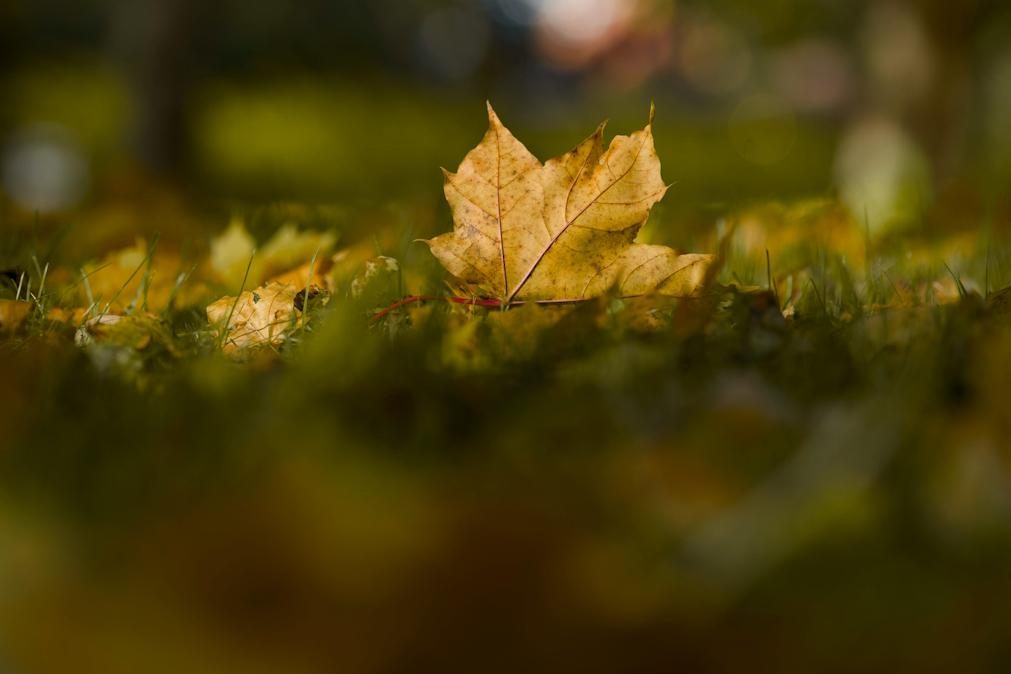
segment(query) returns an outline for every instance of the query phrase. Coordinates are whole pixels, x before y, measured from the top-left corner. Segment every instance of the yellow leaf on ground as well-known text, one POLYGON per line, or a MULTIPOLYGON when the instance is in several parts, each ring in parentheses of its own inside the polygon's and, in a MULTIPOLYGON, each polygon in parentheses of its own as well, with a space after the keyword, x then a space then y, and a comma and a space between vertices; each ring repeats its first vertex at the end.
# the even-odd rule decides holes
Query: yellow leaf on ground
POLYGON ((235 218, 223 233, 212 240, 209 260, 211 276, 226 285, 235 287, 241 284, 248 266, 249 272, 246 285, 255 287, 267 280, 294 269, 316 256, 317 262, 329 258, 338 239, 334 232, 299 231, 294 224, 286 224, 279 228, 254 256, 255 241, 246 229, 241 219, 235 218))
POLYGON ((125 313, 130 309, 145 305, 148 310, 158 312, 166 309, 172 300, 176 306, 191 306, 202 298, 205 292, 203 287, 189 279, 185 265, 176 252, 158 249, 149 257, 149 244, 139 239, 134 246, 110 252, 101 260, 85 265, 82 271, 87 280, 77 284, 76 299, 80 305, 87 306, 94 300, 99 311, 115 314, 125 313))
POLYGON ((307 284, 320 287, 330 292, 334 290, 334 283, 330 274, 335 264, 336 256, 320 257, 313 262, 309 261, 296 268, 271 278, 272 281, 294 286, 298 288, 304 288, 307 284))
POLYGON ((224 297, 209 305, 206 310, 209 322, 213 325, 227 330, 224 347, 226 353, 263 345, 279 345, 285 340, 295 315, 295 300, 299 289, 292 285, 276 282, 269 282, 264 286, 241 294, 236 302, 236 297, 224 297))
POLYGON ((5 300, 0 300, 0 332, 13 332, 17 330, 26 322, 32 307, 31 303, 27 301, 17 300, 5 300))
POLYGON ((107 314, 95 316, 82 323, 75 335, 75 343, 79 346, 87 346, 98 343, 131 348, 141 351, 151 345, 153 338, 158 338, 159 343, 168 345, 172 342, 164 332, 164 328, 155 315, 148 313, 138 313, 129 315, 107 314))
POLYGON ((47 311, 47 319, 51 321, 70 324, 75 327, 80 327, 84 322, 89 312, 83 307, 68 309, 57 307, 53 307, 47 311))
POLYGON ((712 257, 705 255, 679 256, 669 247, 634 243, 637 234, 655 204, 666 194, 652 135, 652 110, 648 126, 629 136, 617 136, 605 150, 603 143, 603 126, 572 151, 543 165, 509 132, 489 105, 490 127, 481 143, 467 155, 456 173, 445 172, 445 194, 454 215, 454 231, 427 241, 433 254, 450 273, 464 281, 475 284, 504 301, 559 301, 587 299, 614 287, 623 297, 655 293, 685 297, 697 293, 712 257))
POLYGON ((398 287, 398 281, 400 274, 400 266, 396 259, 386 256, 379 256, 367 261, 362 272, 353 279, 350 287, 352 296, 357 297, 362 297, 366 290, 370 288, 374 290, 379 286, 379 294, 383 294, 382 290, 386 290, 388 294, 396 294, 398 287))
POLYGON ((294 224, 285 224, 276 231, 263 247, 258 255, 262 265, 261 272, 266 279, 295 268, 316 256, 317 262, 329 256, 337 242, 337 235, 332 232, 299 231, 294 224))
POLYGON ((248 264, 255 250, 256 243, 252 235, 248 233, 242 220, 234 217, 226 230, 211 241, 209 261, 210 266, 218 280, 227 284, 238 286, 241 282, 248 264))

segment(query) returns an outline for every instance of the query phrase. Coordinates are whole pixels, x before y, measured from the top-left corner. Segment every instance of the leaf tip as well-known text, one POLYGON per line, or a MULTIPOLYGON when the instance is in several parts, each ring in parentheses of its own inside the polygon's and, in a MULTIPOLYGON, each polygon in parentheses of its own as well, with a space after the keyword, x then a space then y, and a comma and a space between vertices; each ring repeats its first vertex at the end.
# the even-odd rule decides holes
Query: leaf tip
POLYGON ((493 126, 498 126, 502 124, 490 101, 486 101, 486 105, 487 109, 489 122, 493 126))

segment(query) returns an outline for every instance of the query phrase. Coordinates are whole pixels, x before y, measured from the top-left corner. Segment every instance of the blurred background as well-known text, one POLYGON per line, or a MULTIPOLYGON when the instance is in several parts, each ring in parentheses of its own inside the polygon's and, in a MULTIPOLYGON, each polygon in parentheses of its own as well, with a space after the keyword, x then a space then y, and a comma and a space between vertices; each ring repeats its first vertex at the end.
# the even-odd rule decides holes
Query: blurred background
POLYGON ((71 209, 134 189, 141 174, 198 198, 374 202, 377 198, 439 198, 439 165, 452 168, 483 132, 483 99, 491 99, 506 122, 542 160, 567 150, 606 117, 618 133, 642 126, 651 99, 659 106, 657 135, 666 178, 676 185, 665 205, 687 224, 705 226, 731 207, 761 198, 840 197, 876 232, 896 220, 922 220, 939 203, 956 203, 953 228, 1005 208, 1011 171, 1011 7, 999 0, 964 1, 798 0, 683 2, 672 0, 266 0, 259 2, 172 0, 4 0, 0 5, 0 138, 3 192, 21 209, 34 214, 71 209))

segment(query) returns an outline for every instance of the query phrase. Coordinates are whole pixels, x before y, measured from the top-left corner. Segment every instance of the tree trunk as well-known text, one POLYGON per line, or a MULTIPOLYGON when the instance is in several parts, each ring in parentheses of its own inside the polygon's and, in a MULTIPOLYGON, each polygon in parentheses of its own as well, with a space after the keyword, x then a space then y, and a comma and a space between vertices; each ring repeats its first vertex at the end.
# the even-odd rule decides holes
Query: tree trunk
POLYGON ((114 9, 113 49, 127 82, 132 100, 134 117, 128 140, 132 152, 142 165, 154 174, 169 177, 177 175, 184 164, 187 142, 186 117, 186 99, 190 82, 191 0, 117 0, 114 9))

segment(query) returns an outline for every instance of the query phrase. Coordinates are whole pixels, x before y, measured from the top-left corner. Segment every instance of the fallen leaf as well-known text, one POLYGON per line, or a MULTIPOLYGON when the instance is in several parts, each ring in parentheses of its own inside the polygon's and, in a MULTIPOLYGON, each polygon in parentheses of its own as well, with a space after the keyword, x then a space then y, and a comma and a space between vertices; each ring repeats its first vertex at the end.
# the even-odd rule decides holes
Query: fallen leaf
POLYGON ((630 136, 616 136, 605 151, 602 127, 572 151, 543 165, 506 128, 488 104, 490 127, 481 143, 467 155, 456 173, 445 172, 445 194, 453 212, 454 231, 427 241, 432 253, 450 273, 466 282, 475 284, 505 302, 579 300, 595 296, 613 287, 622 297, 655 293, 684 297, 697 293, 712 257, 707 255, 679 255, 671 248, 634 242, 652 207, 666 194, 652 135, 653 110, 648 126, 630 136))
MULTIPOLYGON (((341 258, 340 253, 329 256, 320 256, 273 278, 254 290, 241 293, 237 302, 234 296, 221 298, 207 307, 206 311, 210 323, 220 328, 227 326, 228 334, 222 348, 227 354, 263 345, 279 345, 286 339, 297 315, 304 313, 307 300, 311 307, 317 303, 326 304, 335 287, 331 273, 341 258)), ((324 241, 323 245, 328 249, 334 243, 324 241)), ((315 255, 316 251, 310 251, 308 257, 315 255)), ((290 261, 289 266, 298 263, 290 261)))
POLYGON ((255 239, 248 233, 242 220, 238 218, 233 218, 224 232, 212 239, 210 246, 209 264, 214 274, 221 282, 231 285, 239 285, 245 273, 246 268, 255 250, 255 239))
POLYGON ((277 230, 262 248, 258 257, 262 263, 261 272, 265 278, 271 278, 281 273, 295 268, 315 255, 318 261, 329 256, 337 242, 337 235, 333 232, 299 231, 294 224, 285 224, 277 230))
POLYGON ((842 203, 828 199, 808 199, 790 203, 775 203, 760 204, 729 215, 728 220, 734 227, 733 240, 741 253, 763 257, 766 250, 774 252, 775 271, 782 273, 795 273, 821 261, 812 259, 812 250, 827 249, 846 259, 852 270, 862 273, 866 262, 868 241, 865 229, 842 203))
POLYGON ((248 286, 259 286, 267 280, 294 269, 305 262, 307 278, 308 274, 307 261, 316 256, 318 266, 320 261, 329 258, 337 241, 335 232, 299 231, 294 224, 285 224, 255 253, 255 241, 246 229, 241 219, 232 220, 225 232, 212 240, 209 262, 212 276, 222 283, 233 287, 241 284, 248 266, 249 272, 246 282, 248 286))
POLYGON ((184 270, 185 265, 175 252, 156 248, 152 255, 147 243, 139 239, 134 246, 117 250, 109 253, 99 261, 90 263, 83 267, 82 274, 87 278, 87 283, 80 282, 76 284, 76 300, 80 305, 87 306, 93 301, 99 309, 112 314, 125 313, 131 309, 145 305, 148 310, 158 312, 168 308, 170 301, 177 306, 191 306, 199 301, 206 292, 203 286, 190 280, 184 270))
POLYGON ((209 305, 206 310, 209 322, 227 331, 223 349, 227 353, 264 345, 279 345, 285 340, 295 315, 295 298, 300 291, 295 286, 278 282, 270 282, 254 290, 244 292, 238 297, 224 297, 209 305))
POLYGON ((5 300, 0 300, 0 332, 13 332, 19 329, 26 321, 31 311, 32 306, 30 302, 19 300, 5 300))
POLYGON ((378 286, 380 290, 372 294, 384 294, 392 295, 397 293, 400 274, 399 262, 394 258, 386 256, 379 256, 365 262, 363 271, 353 279, 350 288, 353 297, 362 297, 367 289, 374 289, 378 286))
MULTIPOLYGON (((128 315, 108 314, 96 316, 84 322, 75 334, 75 343, 82 347, 97 343, 108 344, 142 350, 151 344, 153 336, 163 330, 156 316, 148 312, 128 315)), ((169 343, 169 339, 163 339, 162 342, 169 343)))
POLYGON ((334 283, 330 273, 333 269, 338 255, 328 257, 320 257, 314 261, 307 262, 303 265, 274 277, 269 280, 303 288, 308 284, 320 287, 331 293, 334 289, 334 283))
POLYGON ((51 321, 62 323, 66 323, 74 327, 78 327, 82 326, 88 314, 88 310, 82 307, 69 309, 57 307, 53 307, 47 311, 47 319, 51 321))

